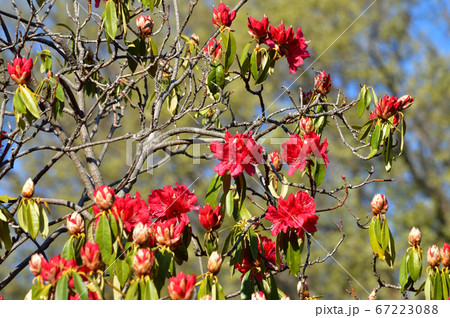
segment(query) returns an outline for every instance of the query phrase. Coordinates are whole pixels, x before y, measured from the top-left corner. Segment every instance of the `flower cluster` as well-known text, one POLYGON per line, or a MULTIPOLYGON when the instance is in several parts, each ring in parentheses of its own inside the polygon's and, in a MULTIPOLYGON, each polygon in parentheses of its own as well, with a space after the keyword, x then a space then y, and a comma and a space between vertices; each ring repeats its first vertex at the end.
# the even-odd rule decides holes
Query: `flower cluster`
POLYGON ((321 71, 315 78, 315 91, 319 93, 324 96, 328 94, 330 90, 331 86, 331 78, 329 73, 328 75, 325 71, 321 71))
POLYGON ((184 221, 178 222, 176 218, 172 218, 167 220, 162 221, 162 220, 155 222, 150 228, 150 234, 154 240, 154 244, 160 247, 164 247, 174 251, 182 242, 182 236, 185 230, 187 223, 184 221))
POLYGON ((205 54, 211 58, 212 60, 216 62, 220 60, 222 55, 222 46, 220 43, 219 44, 215 38, 212 38, 205 47, 204 50, 205 54))
POLYGON ((246 133, 237 133, 233 136, 226 130, 225 137, 225 143, 221 144, 217 141, 212 141, 210 147, 210 148, 213 153, 215 158, 221 161, 215 168, 215 171, 221 176, 229 172, 232 177, 237 177, 245 171, 251 176, 255 173, 255 169, 254 165, 262 163, 262 147, 256 143, 252 136, 252 132, 246 133))
POLYGON ((209 232, 215 230, 217 230, 221 225, 223 221, 223 216, 221 212, 221 206, 219 205, 214 209, 208 204, 206 204, 205 207, 200 209, 199 212, 199 220, 202 226, 209 232))
POLYGON ((146 249, 139 249, 135 255, 133 261, 133 270, 137 277, 142 277, 146 275, 149 275, 152 268, 154 264, 154 255, 153 251, 150 250, 145 248, 146 249))
POLYGON ((13 66, 8 63, 7 69, 10 76, 17 84, 23 84, 27 83, 30 79, 31 77, 31 73, 33 66, 33 59, 31 58, 27 59, 24 57, 22 58, 16 57, 13 62, 13 66))
POLYGON ((188 276, 184 274, 181 270, 176 277, 169 278, 169 283, 168 288, 169 294, 172 300, 187 300, 191 299, 193 293, 194 287, 196 280, 196 276, 194 275, 188 276))
POLYGON ((312 164, 313 160, 312 155, 316 160, 321 159, 326 168, 329 161, 327 151, 327 138, 320 144, 320 137, 315 131, 311 131, 307 134, 303 134, 301 137, 295 133, 291 135, 289 140, 282 145, 283 153, 283 159, 289 166, 288 175, 293 176, 295 170, 299 169, 300 171, 304 171, 307 163, 312 164))
POLYGON ((236 10, 232 11, 229 8, 229 7, 222 3, 220 3, 217 9, 213 6, 213 14, 212 23, 216 26, 220 28, 225 27, 230 27, 232 22, 235 19, 236 15, 236 10))
POLYGON ((277 208, 269 205, 265 218, 273 223, 272 235, 275 236, 282 231, 286 233, 291 230, 297 233, 297 235, 303 239, 304 235, 304 232, 312 233, 317 231, 316 225, 318 218, 317 214, 315 214, 316 210, 316 206, 313 198, 306 192, 298 191, 296 195, 291 193, 286 200, 280 197, 279 199, 277 208))
POLYGON ((83 248, 82 246, 80 252, 80 253, 83 264, 84 265, 91 271, 96 271, 102 268, 101 258, 100 251, 98 244, 88 241, 83 248))
POLYGON ((388 97, 390 96, 385 95, 379 102, 374 111, 370 113, 370 119, 378 119, 387 120, 394 115, 393 123, 394 127, 399 121, 399 111, 406 109, 411 106, 414 100, 411 96, 405 95, 399 98, 395 96, 388 97))

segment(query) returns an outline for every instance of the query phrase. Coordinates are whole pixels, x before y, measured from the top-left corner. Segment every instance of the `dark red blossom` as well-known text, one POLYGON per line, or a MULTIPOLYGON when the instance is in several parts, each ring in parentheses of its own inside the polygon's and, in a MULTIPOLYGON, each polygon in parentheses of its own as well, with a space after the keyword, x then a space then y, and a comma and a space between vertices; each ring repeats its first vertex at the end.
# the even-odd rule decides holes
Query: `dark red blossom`
POLYGON ((168 288, 169 294, 172 300, 187 300, 191 299, 193 292, 196 280, 196 276, 194 274, 190 276, 185 275, 181 270, 176 277, 169 277, 169 283, 168 288))
POLYGON ((221 206, 219 205, 213 210, 211 206, 207 203, 204 208, 200 208, 199 213, 199 220, 203 227, 208 231, 210 231, 218 229, 221 225, 223 221, 223 216, 221 212, 221 206))
POLYGON ((316 132, 312 131, 308 134, 305 134, 300 137, 296 134, 292 134, 289 140, 282 145, 283 151, 283 159, 289 166, 288 175, 293 176, 295 170, 299 169, 300 171, 304 171, 307 162, 312 162, 311 154, 317 159, 322 159, 326 169, 328 160, 327 151, 327 138, 320 144, 320 136, 316 132))
POLYGON ((176 182, 176 189, 168 185, 162 189, 152 190, 152 194, 148 196, 149 210, 152 217, 164 220, 175 218, 184 220, 187 223, 189 223, 189 219, 186 214, 188 212, 199 209, 199 207, 194 205, 197 201, 196 195, 188 190, 188 189, 184 184, 180 185, 176 182))
POLYGON ((27 59, 24 57, 22 58, 16 57, 13 62, 13 66, 8 63, 7 69, 10 76, 17 84, 24 84, 29 81, 31 77, 31 73, 33 66, 33 59, 31 58, 27 59))
POLYGON ((217 26, 218 27, 230 27, 233 20, 235 19, 236 15, 236 11, 230 11, 229 7, 222 3, 220 3, 217 9, 213 6, 213 16, 212 20, 213 24, 217 26))
POLYGON ((315 88, 316 92, 317 92, 324 96, 328 94, 330 90, 331 86, 331 78, 329 73, 328 75, 325 71, 321 71, 315 78, 315 88))
POLYGON ((255 173, 255 169, 254 165, 262 163, 262 147, 253 140, 252 136, 252 132, 246 133, 237 133, 233 136, 226 130, 225 137, 225 143, 221 144, 217 141, 212 141, 210 147, 211 151, 215 154, 212 156, 221 161, 215 168, 215 171, 221 176, 229 172, 232 177, 236 177, 243 173, 244 169, 251 177, 255 173))
POLYGON ((220 43, 219 44, 215 38, 212 38, 205 47, 204 50, 204 51, 207 55, 211 57, 212 60, 217 62, 218 61, 221 59, 222 53, 222 47, 220 43))
POLYGON ((400 98, 393 96, 390 97, 386 95, 381 99, 380 99, 378 104, 375 109, 375 111, 370 113, 370 118, 373 119, 377 118, 385 120, 388 120, 391 116, 395 115, 394 120, 395 123, 394 126, 399 122, 398 112, 403 110, 411 106, 414 100, 411 96, 405 95, 400 98))
POLYGON ((277 208, 269 206, 265 218, 273 223, 272 235, 275 236, 282 231, 286 234, 289 229, 297 233, 297 235, 303 239, 303 234, 305 231, 309 233, 316 232, 317 230, 315 226, 319 217, 315 214, 316 208, 314 200, 307 192, 298 191, 296 195, 291 193, 286 200, 281 197, 279 199, 277 208))
POLYGON ((102 264, 100 258, 100 250, 98 244, 93 242, 87 241, 84 247, 81 247, 80 253, 83 264, 91 271, 95 271, 101 268, 102 264))
POLYGON ((148 208, 144 200, 141 200, 140 192, 136 192, 135 198, 132 198, 128 192, 124 198, 118 198, 116 199, 112 208, 112 213, 117 219, 119 218, 123 221, 124 227, 127 231, 131 233, 134 227, 139 223, 150 225, 151 224, 150 215, 148 211, 148 208))
POLYGON ((154 241, 154 245, 161 247, 165 247, 169 249, 174 250, 179 247, 182 242, 182 236, 184 231, 187 224, 183 221, 178 223, 176 218, 172 218, 167 220, 160 220, 153 224, 150 228, 150 236, 154 241))
POLYGON ((58 280, 64 272, 71 270, 77 271, 78 267, 76 263, 76 260, 72 260, 68 261, 60 255, 57 255, 49 260, 48 262, 44 259, 42 259, 42 266, 41 275, 43 279, 51 284, 55 287, 58 280))
POLYGON ((262 43, 267 39, 269 23, 268 17, 265 14, 260 22, 252 17, 248 17, 248 31, 251 36, 260 43, 262 43))

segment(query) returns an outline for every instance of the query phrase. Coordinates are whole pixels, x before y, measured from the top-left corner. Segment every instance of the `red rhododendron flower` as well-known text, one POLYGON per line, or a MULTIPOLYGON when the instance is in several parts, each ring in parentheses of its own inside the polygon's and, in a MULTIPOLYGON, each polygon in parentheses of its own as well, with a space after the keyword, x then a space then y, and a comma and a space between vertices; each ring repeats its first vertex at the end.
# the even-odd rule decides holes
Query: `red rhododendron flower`
POLYGON ((154 23, 153 19, 149 16, 140 15, 137 19, 136 22, 137 28, 138 26, 139 34, 144 37, 151 35, 153 28, 154 23))
POLYGON ((204 208, 199 210, 199 220, 202 226, 208 231, 210 231, 218 229, 221 225, 223 221, 223 216, 221 212, 221 208, 219 204, 214 210, 213 210, 211 206, 207 203, 204 208))
POLYGON ((252 17, 248 17, 248 31, 251 36, 259 42, 257 43, 262 43, 266 40, 268 33, 269 22, 268 18, 265 14, 260 22, 252 17))
POLYGON ((250 270, 254 270, 251 275, 256 277, 260 282, 263 277, 260 269, 261 263, 265 265, 265 272, 269 272, 271 270, 271 266, 274 266, 276 263, 276 243, 269 238, 264 236, 259 236, 258 248, 260 253, 262 253, 261 242, 264 250, 264 259, 260 256, 255 260, 252 259, 251 253, 247 247, 245 249, 244 256, 242 262, 235 264, 235 268, 244 275, 246 273, 250 270), (265 264, 265 260, 270 264, 265 264))
POLYGON ((150 233, 155 242, 156 246, 165 247, 174 250, 179 246, 182 242, 181 238, 187 224, 183 221, 177 224, 177 218, 173 218, 168 220, 160 220, 153 224, 150 229, 150 233))
POLYGON ((95 271, 101 268, 100 251, 98 244, 93 242, 87 241, 84 247, 81 247, 80 253, 83 264, 91 271, 95 271))
POLYGON ((136 276, 141 277, 147 275, 149 275, 154 263, 154 253, 150 250, 145 248, 143 249, 139 249, 135 255, 133 261, 133 270, 136 275, 136 276))
POLYGON ((236 12, 235 10, 230 12, 230 11, 229 7, 222 3, 220 3, 217 9, 213 6, 213 16, 212 20, 213 24, 217 26, 218 27, 224 27, 222 26, 230 27, 232 22, 235 18, 236 16, 236 12))
POLYGON ((399 120, 397 112, 407 108, 411 106, 414 100, 411 96, 405 95, 398 99, 396 96, 390 96, 385 95, 382 99, 380 99, 378 104, 375 109, 375 111, 370 113, 370 118, 372 119, 379 118, 384 120, 388 120, 391 116, 396 115, 397 117, 393 120, 397 122, 393 125, 395 126, 399 120))
POLYGON ((188 189, 184 184, 180 185, 176 182, 176 189, 168 185, 162 189, 152 190, 152 194, 148 196, 149 209, 150 213, 153 217, 165 220, 175 218, 182 220, 189 224, 189 219, 186 214, 188 212, 199 209, 199 207, 194 205, 197 201, 196 195, 188 190, 188 189))
POLYGON ((4 300, 3 296, 0 296, 0 300, 4 300))
MULTIPOLYGON (((96 292, 91 292, 91 290, 88 294, 88 299, 91 300, 100 300, 99 296, 98 295, 96 292)), ((76 293, 75 295, 71 295, 69 296, 69 300, 81 300, 79 295, 76 293)))
POLYGON ((328 94, 330 90, 331 86, 331 78, 329 73, 328 75, 325 71, 321 71, 315 78, 315 89, 316 91, 324 96, 328 94))
MULTIPOLYGON (((278 173, 281 169, 282 167, 282 159, 279 153, 275 149, 275 151, 270 154, 269 155, 269 159, 271 163, 272 161, 273 166, 278 173)), ((273 168, 271 167, 270 167, 271 169, 273 168)))
POLYGON ((150 215, 148 211, 148 208, 144 200, 141 199, 139 192, 136 192, 135 198, 132 198, 128 192, 124 198, 117 198, 112 208, 112 213, 117 219, 119 218, 123 221, 124 227, 127 231, 131 233, 134 227, 139 223, 150 225, 151 224, 150 215))
POLYGON ((304 60, 305 59, 311 56, 307 49, 307 45, 300 26, 297 30, 295 37, 292 27, 285 29, 284 23, 282 21, 279 26, 275 27, 271 25, 269 28, 269 39, 265 43, 270 47, 276 49, 281 57, 285 55, 289 64, 290 72, 293 74, 295 74, 299 66, 303 64, 304 60))
POLYGON ((233 136, 226 130, 225 137, 225 143, 221 144, 217 141, 212 141, 210 147, 211 151, 215 154, 213 156, 221 161, 215 168, 215 171, 221 176, 230 171, 231 177, 236 177, 243 173, 244 169, 251 177, 255 173, 255 169, 254 165, 262 163, 262 147, 253 140, 251 131, 247 134, 237 133, 233 136))
POLYGON ((442 249, 441 247, 440 254, 443 266, 449 268, 450 266, 450 244, 444 243, 444 245, 442 249))
POLYGON ((253 293, 251 296, 251 300, 266 300, 265 294, 261 291, 260 291, 256 293, 253 293))
POLYGON ((212 60, 217 62, 218 61, 221 59, 222 53, 222 47, 220 43, 219 44, 215 38, 212 38, 205 47, 204 50, 204 51, 207 55, 211 57, 212 60))
POLYGON ((72 260, 68 261, 60 255, 57 255, 49 260, 48 262, 44 259, 42 259, 42 266, 41 275, 43 279, 47 281, 55 287, 57 281, 65 271, 72 269, 76 271, 78 267, 76 263, 76 260, 72 260))
POLYGON ((269 206, 265 218, 274 224, 271 234, 275 236, 282 231, 286 234, 289 229, 296 232, 298 236, 299 236, 303 239, 303 234, 305 231, 309 233, 316 232, 317 230, 315 226, 319 217, 315 214, 316 208, 314 200, 307 192, 298 191, 296 195, 290 193, 287 200, 280 197, 279 199, 277 208, 269 206))
POLYGON ((18 57, 16 57, 13 62, 13 66, 8 63, 7 69, 10 76, 17 84, 24 84, 29 81, 31 77, 31 73, 33 66, 33 60, 32 58, 26 59, 24 56, 22 59, 18 57))
POLYGON ((296 134, 292 134, 289 140, 282 145, 283 151, 283 160, 290 165, 288 172, 288 175, 293 176, 295 170, 299 169, 300 171, 304 171, 307 162, 312 160, 311 154, 317 159, 322 159, 326 169, 328 160, 327 151, 327 138, 320 144, 320 136, 316 132, 312 131, 308 134, 304 134, 301 138, 296 134))
POLYGON ((169 294, 172 300, 187 300, 191 299, 195 284, 196 280, 196 276, 194 275, 189 276, 185 275, 181 270, 176 277, 169 278, 169 283, 168 288, 169 294))

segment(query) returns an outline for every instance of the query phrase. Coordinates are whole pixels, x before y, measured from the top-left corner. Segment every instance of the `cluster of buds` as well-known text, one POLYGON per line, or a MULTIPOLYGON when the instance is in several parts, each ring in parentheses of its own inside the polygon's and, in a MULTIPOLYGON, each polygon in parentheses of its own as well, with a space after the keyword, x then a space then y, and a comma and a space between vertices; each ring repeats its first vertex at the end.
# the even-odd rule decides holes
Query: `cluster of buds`
MULTIPOLYGON (((270 154, 269 155, 269 159, 276 171, 279 172, 282 168, 282 159, 280 154, 276 150, 270 154)), ((269 163, 269 166, 272 171, 272 168, 269 163)))
POLYGON ((96 271, 102 268, 102 265, 100 257, 100 250, 98 244, 88 241, 87 241, 84 247, 81 247, 80 253, 83 264, 91 271, 96 271))
POLYGON ((148 242, 149 236, 149 228, 147 224, 142 224, 144 223, 140 222, 134 227, 132 235, 134 244, 143 245, 148 242))
POLYGON ((251 296, 251 300, 266 300, 265 294, 261 291, 260 291, 256 293, 253 293, 251 296))
POLYGON ((194 275, 189 276, 185 275, 181 270, 176 277, 169 278, 169 283, 168 288, 169 294, 172 300, 190 300, 192 296, 194 288, 196 281, 196 276, 194 275))
POLYGON ((438 267, 440 263, 441 257, 440 259, 440 254, 439 249, 436 245, 432 245, 434 246, 429 247, 427 255, 427 260, 428 264, 432 267, 438 267))
POLYGON ((142 277, 146 275, 149 275, 154 264, 154 256, 153 252, 148 249, 139 249, 135 255, 133 261, 133 270, 137 277, 142 277))
POLYGON ((141 15, 137 18, 136 22, 137 28, 138 26, 139 35, 142 37, 150 36, 152 32, 153 28, 154 22, 150 16, 147 16, 141 15))
POLYGON ((409 242, 410 246, 414 247, 418 247, 420 246, 421 238, 421 234, 420 230, 416 227, 414 227, 410 230, 409 237, 409 242))
POLYGON ((216 230, 220 227, 223 221, 223 216, 221 212, 221 206, 219 205, 214 209, 208 204, 206 204, 204 208, 199 210, 199 220, 202 226, 209 232, 215 230, 216 230))
POLYGON ((314 125, 312 121, 309 117, 302 117, 299 122, 300 131, 302 135, 306 135, 310 133, 314 130, 314 125))
POLYGON ((213 6, 213 14, 212 23, 218 27, 220 28, 225 27, 230 27, 233 20, 235 19, 236 15, 236 10, 232 11, 230 11, 229 7, 222 3, 220 3, 217 9, 213 6))
POLYGON ((24 57, 22 58, 16 57, 13 62, 13 66, 8 63, 7 69, 10 76, 18 85, 27 83, 30 79, 31 77, 31 73, 33 66, 33 59, 31 58, 27 59, 24 57))
POLYGON ((375 215, 382 214, 386 213, 389 205, 385 195, 377 194, 373 197, 373 198, 371 202, 371 209, 373 214, 375 215))
POLYGON ((24 185, 22 189, 22 195, 23 197, 28 199, 32 197, 34 193, 34 183, 32 179, 30 178, 28 178, 24 185))
POLYGON ((259 43, 263 43, 267 38, 268 34, 269 22, 268 18, 265 14, 260 22, 259 21, 251 17, 248 18, 248 33, 259 43))
POLYGON ((99 187, 94 191, 94 199, 96 204, 100 209, 105 211, 111 209, 114 203, 115 197, 115 193, 113 189, 105 185, 103 185, 99 187))
MULTIPOLYGON (((384 120, 388 120, 392 115, 397 115, 398 111, 401 111, 410 107, 414 100, 410 95, 405 95, 400 98, 393 96, 390 97, 386 95, 381 99, 380 99, 378 104, 375 109, 375 111, 370 114, 370 119, 379 118, 384 120)), ((397 119, 398 122, 398 116, 397 119)))
POLYGON ((73 212, 67 219, 67 226, 68 230, 71 235, 77 235, 83 232, 84 232, 84 220, 81 214, 77 212, 73 212))
POLYGON ((211 254, 208 261, 208 271, 214 275, 217 275, 220 271, 223 259, 222 258, 221 254, 215 251, 211 253, 211 254))
POLYGON ((328 75, 325 71, 321 71, 315 78, 315 91, 319 93, 323 96, 327 95, 329 93, 331 86, 331 78, 329 73, 328 75))
POLYGON ((212 60, 216 62, 220 60, 222 56, 222 47, 220 43, 219 44, 215 38, 212 38, 206 46, 205 45, 204 51, 207 55, 211 57, 212 60))
POLYGON ((174 250, 181 244, 181 239, 186 225, 185 222, 180 222, 178 225, 175 217, 166 221, 159 221, 152 225, 150 229, 150 234, 155 238, 155 242, 157 246, 164 247, 174 250))

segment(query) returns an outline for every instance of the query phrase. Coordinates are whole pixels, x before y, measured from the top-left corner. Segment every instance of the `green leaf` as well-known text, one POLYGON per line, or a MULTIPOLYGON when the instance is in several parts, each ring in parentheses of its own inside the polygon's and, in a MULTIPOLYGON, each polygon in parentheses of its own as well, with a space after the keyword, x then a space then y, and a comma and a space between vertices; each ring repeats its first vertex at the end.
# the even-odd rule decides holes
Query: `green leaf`
MULTIPOLYGON (((140 281, 136 280, 130 286, 126 294, 125 299, 126 300, 137 300, 138 298, 138 292, 139 282, 140 281)), ((113 0, 108 0, 111 1, 113 0)))
POLYGON ((374 221, 375 223, 374 225, 375 235, 378 243, 381 245, 382 240, 381 239, 381 233, 382 227, 381 229, 381 224, 380 220, 381 216, 377 215, 379 216, 376 216, 374 221))
POLYGON ((200 301, 203 297, 208 295, 211 296, 211 282, 209 276, 206 276, 202 281, 199 288, 198 293, 198 298, 200 301))
POLYGON ((216 201, 217 197, 222 185, 222 177, 221 177, 216 173, 207 190, 205 202, 205 204, 208 204, 214 209, 216 205, 216 201))
POLYGON ((375 128, 372 134, 370 143, 371 149, 371 153, 370 153, 368 158, 370 158, 374 156, 378 152, 378 148, 380 140, 381 127, 381 123, 379 122, 377 122, 375 126, 375 128))
POLYGON ((252 42, 248 42, 244 47, 241 53, 239 61, 240 62, 241 70, 241 74, 244 75, 248 70, 248 65, 250 61, 250 60, 248 57, 248 51, 250 46, 252 42))
POLYGON ((226 52, 225 55, 225 71, 228 71, 232 64, 235 58, 236 52, 236 42, 235 40, 232 32, 229 32, 229 34, 226 52))
POLYGON ((369 133, 370 132, 373 125, 373 120, 369 120, 366 124, 364 124, 362 128, 360 130, 358 136, 358 140, 362 140, 362 139, 366 138, 369 133))
POLYGON ((241 299, 244 300, 250 300, 253 292, 251 277, 251 271, 249 270, 243 277, 241 281, 241 299))
POLYGON ((402 118, 401 121, 402 121, 401 130, 401 137, 400 150, 398 156, 399 156, 403 153, 404 147, 404 143, 406 131, 406 122, 404 118, 402 118))
POLYGON ((265 294, 268 295, 270 300, 279 300, 280 298, 278 292, 278 290, 275 279, 272 273, 269 273, 268 283, 269 287, 269 290, 265 289, 265 294))
POLYGON ((434 281, 434 285, 433 300, 443 300, 442 282, 441 277, 439 270, 437 270, 436 273, 434 281))
POLYGON ((258 52, 256 49, 252 52, 250 60, 250 69, 252 76, 256 82, 257 78, 258 79, 259 72, 258 71, 258 67, 257 58, 258 52))
POLYGON ((48 217, 46 211, 43 207, 41 203, 39 206, 39 232, 40 232, 42 237, 45 238, 48 236, 49 230, 49 225, 48 217))
POLYGON ((395 260, 396 255, 394 238, 391 232, 389 230, 389 234, 390 238, 386 254, 386 262, 389 267, 393 268, 395 260))
MULTIPOLYGON (((108 219, 105 214, 102 214, 98 222, 95 236, 96 242, 99 246, 99 247, 103 261, 107 264, 109 264, 112 248, 111 230, 109 224, 108 219)), ((112 215, 109 217, 113 217, 112 215)))
POLYGON ((79 296, 81 300, 87 300, 89 299, 88 294, 88 289, 86 285, 83 281, 81 277, 78 273, 73 273, 73 277, 75 289, 79 296))
POLYGON ((258 78, 255 83, 256 84, 260 84, 264 82, 267 79, 269 72, 271 64, 271 59, 269 54, 265 54, 262 59, 265 62, 261 64, 262 69, 263 70, 259 73, 258 78))
POLYGON ((223 208, 224 206, 227 217, 228 216, 231 217, 233 216, 234 206, 233 192, 231 191, 229 191, 226 196, 225 199, 224 203, 226 203, 221 207, 223 208))
POLYGON ((211 69, 208 75, 207 80, 208 87, 211 93, 214 94, 218 92, 219 90, 216 84, 216 71, 217 67, 212 65, 211 68, 211 69))
POLYGON ((287 264, 289 267, 289 271, 293 276, 297 276, 298 271, 300 270, 301 264, 301 249, 299 245, 298 244, 298 238, 292 234, 288 243, 286 255, 286 260, 287 264))
POLYGON ((55 295, 55 300, 67 300, 68 298, 68 278, 67 274, 63 274, 59 279, 56 286, 55 295))
POLYGON ((21 91, 21 87, 19 86, 16 91, 13 98, 13 103, 14 109, 23 114, 24 114, 27 112, 25 103, 22 99, 21 95, 22 95, 21 91))
POLYGON ((30 209, 28 207, 27 201, 23 200, 19 203, 19 206, 17 210, 17 219, 20 227, 21 227, 24 232, 28 232, 28 229, 27 224, 25 220, 25 216, 26 210, 30 209))
MULTIPOLYGON (((7 222, 1 221, 0 222, 0 243, 1 243, 3 242, 4 247, 7 251, 11 249, 13 242, 12 244, 12 240, 10 236, 10 232, 9 227, 7 222)), ((0 249, 2 245, 0 244, 0 249)))
POLYGON ((32 290, 32 300, 42 300, 47 299, 48 294, 53 285, 50 284, 46 285, 42 285, 38 279, 34 285, 33 283, 32 290))
POLYGON ((409 249, 405 254, 402 261, 399 271, 399 284, 400 282, 402 292, 403 292, 408 281, 408 274, 407 265, 409 257, 409 249))
POLYGON ((22 85, 24 86, 21 86, 21 98, 25 104, 27 109, 34 118, 39 119, 40 119, 39 111, 37 102, 34 96, 32 91, 26 86, 22 85))
POLYGON ((225 300, 225 297, 222 286, 220 285, 218 281, 215 281, 213 285, 213 290, 215 287, 216 293, 216 298, 214 299, 221 300, 225 300))
POLYGON ((443 300, 448 300, 449 296, 449 287, 447 283, 447 281, 448 273, 444 272, 444 269, 441 273, 442 288, 443 300))
POLYGON ((361 117, 366 109, 366 106, 365 101, 366 103, 367 88, 365 84, 361 89, 359 96, 359 100, 357 104, 357 114, 359 118, 361 117))
POLYGON ((115 262, 115 272, 121 286, 124 286, 126 282, 128 279, 130 272, 130 267, 127 263, 126 260, 118 259, 115 262))
POLYGON ((16 200, 17 198, 6 195, 0 195, 0 201, 6 203, 10 202, 8 201, 16 200))
POLYGON ((381 247, 378 242, 375 232, 376 222, 377 218, 373 217, 369 225, 369 238, 373 252, 378 255, 378 257, 381 261, 385 261, 385 256, 383 251, 381 247))
POLYGON ((325 165, 323 164, 318 164, 316 159, 316 164, 314 168, 314 182, 315 182, 317 186, 321 185, 325 177, 325 165))
POLYGON ((39 216, 39 207, 36 202, 32 201, 28 201, 29 203, 28 208, 25 215, 25 219, 30 236, 34 239, 36 238, 38 233, 39 233, 40 226, 39 221, 40 221, 39 216))
POLYGON ((114 0, 108 0, 106 4, 104 14, 103 12, 104 20, 104 27, 107 38, 114 39, 115 39, 117 32, 118 21, 116 9, 114 0))
POLYGON ((108 219, 111 230, 114 237, 114 238, 118 236, 119 236, 119 223, 113 215, 111 215, 108 219))
POLYGON ((248 232, 249 238, 249 242, 252 258, 253 256, 253 260, 256 260, 258 257, 259 251, 259 247, 258 238, 252 227, 249 227, 248 232))
POLYGON ((150 296, 150 300, 157 300, 159 299, 159 295, 154 283, 152 279, 151 281, 150 278, 147 283, 147 287, 149 291, 150 296))
POLYGON ((225 84, 225 74, 223 66, 220 64, 218 64, 216 70, 216 83, 220 88, 224 88, 225 84))
POLYGON ((238 176, 240 177, 235 178, 235 183, 237 188, 237 192, 239 197, 239 201, 238 208, 240 210, 246 198, 246 182, 244 174, 242 174, 238 176))
POLYGON ((239 216, 241 220, 247 220, 251 218, 252 216, 252 215, 248 209, 243 205, 242 205, 241 209, 239 211, 239 216))
POLYGON ((156 259, 158 263, 158 269, 156 277, 154 282, 156 287, 158 291, 160 291, 164 284, 165 279, 169 273, 169 269, 171 265, 172 261, 172 254, 169 252, 165 252, 163 253, 159 251, 155 253, 156 259))
POLYGON ((71 236, 66 242, 61 253, 61 256, 67 260, 70 260, 75 259, 75 252, 73 244, 73 237, 71 236))
POLYGON ((153 11, 155 4, 155 0, 142 0, 142 4, 146 7, 151 11, 153 11))
POLYGON ((425 299, 427 300, 431 300, 432 298, 432 291, 434 279, 432 278, 434 278, 431 273, 427 276, 425 283, 424 289, 425 299))
POLYGON ((421 272, 422 266, 421 258, 418 250, 414 247, 411 250, 410 256, 407 265, 409 274, 414 282, 418 280, 420 276, 421 272))
POLYGON ((389 243, 390 237, 390 231, 387 223, 387 219, 385 217, 384 220, 382 224, 381 235, 381 246, 383 251, 386 251, 387 247, 389 243))

